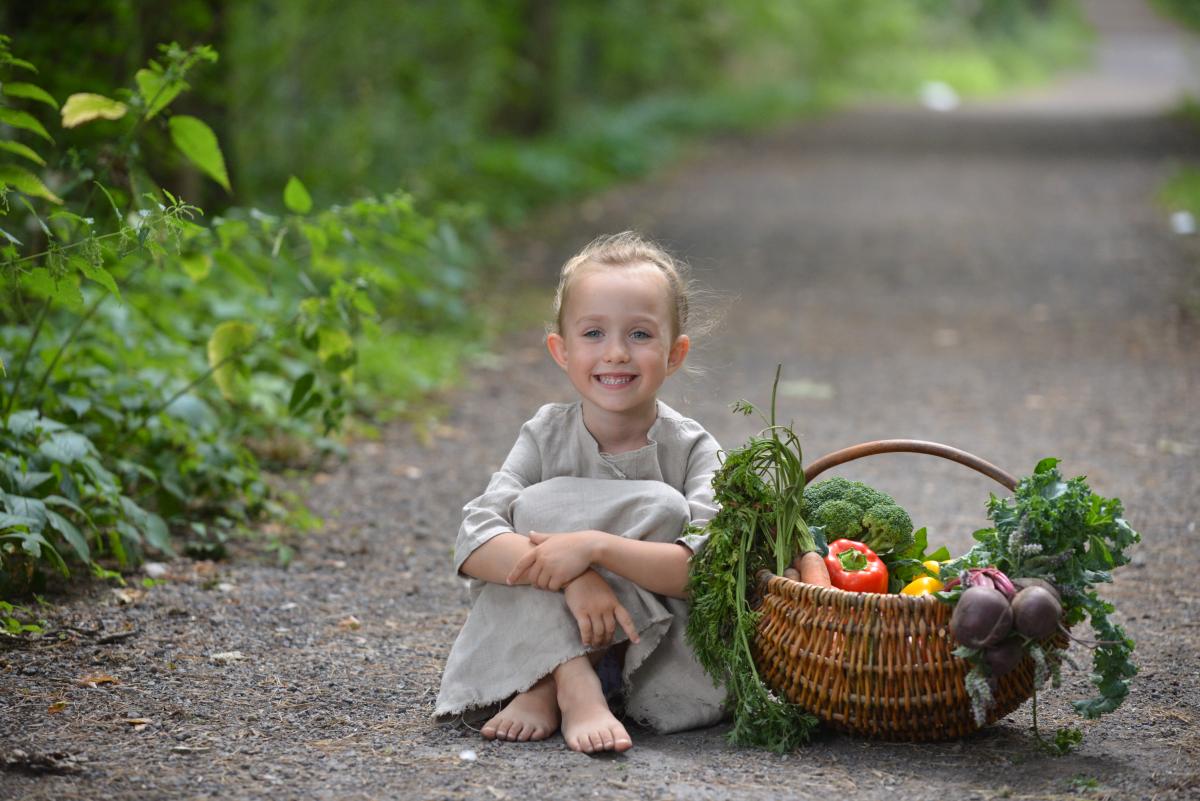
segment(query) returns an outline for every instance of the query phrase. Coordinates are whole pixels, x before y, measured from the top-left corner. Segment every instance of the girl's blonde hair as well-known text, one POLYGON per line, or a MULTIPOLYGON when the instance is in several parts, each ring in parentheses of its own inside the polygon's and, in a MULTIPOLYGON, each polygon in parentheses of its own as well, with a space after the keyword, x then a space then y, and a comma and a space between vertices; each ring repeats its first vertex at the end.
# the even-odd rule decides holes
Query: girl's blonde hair
POLYGON ((625 231, 620 233, 601 236, 595 239, 564 264, 561 270, 554 303, 555 318, 554 331, 561 334, 563 329, 562 318, 572 283, 586 265, 620 268, 641 264, 649 264, 657 268, 667 280, 671 313, 672 339, 690 331, 689 321, 690 311, 689 296, 692 290, 689 265, 672 256, 657 244, 633 231, 625 231))

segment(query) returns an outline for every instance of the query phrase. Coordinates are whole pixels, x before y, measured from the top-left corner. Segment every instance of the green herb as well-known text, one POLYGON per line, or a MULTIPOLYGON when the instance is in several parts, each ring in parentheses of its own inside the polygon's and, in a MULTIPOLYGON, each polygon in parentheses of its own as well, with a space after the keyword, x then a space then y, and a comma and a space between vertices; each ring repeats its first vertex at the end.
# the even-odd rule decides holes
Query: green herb
MULTIPOLYGON (((699 660, 716 683, 727 686, 733 718, 730 740, 736 744, 758 746, 782 753, 808 741, 818 719, 775 695, 762 681, 755 664, 751 647, 759 616, 750 606, 748 588, 758 570, 771 567, 780 575, 797 554, 817 547, 802 516, 804 477, 800 442, 790 427, 775 424, 775 392, 780 376, 777 368, 768 427, 739 448, 726 452, 712 483, 720 510, 704 528, 710 537, 704 549, 692 560, 689 587, 692 608, 686 635, 699 660)), ((734 411, 747 415, 757 411, 751 403, 740 401, 734 405, 734 411)))
MULTIPOLYGON (((1124 518, 1121 500, 1095 495, 1082 476, 1065 482, 1058 468, 1058 459, 1048 458, 1038 463, 1033 474, 1019 481, 1012 498, 990 497, 987 513, 995 526, 975 532, 976 545, 965 555, 945 566, 943 576, 954 576, 971 567, 994 566, 1009 576, 1045 578, 1061 591, 1065 620, 1069 627, 1089 618, 1098 641, 1088 644, 1094 647, 1092 680, 1100 692, 1096 698, 1073 702, 1074 709, 1088 719, 1116 710, 1128 694, 1128 683, 1138 670, 1130 659, 1135 646, 1122 627, 1108 619, 1115 607, 1099 597, 1095 586, 1112 581, 1111 570, 1129 562, 1126 549, 1141 539, 1124 518)), ((956 593, 945 593, 938 596, 953 603, 956 593)), ((977 661, 973 672, 982 669, 977 661)))

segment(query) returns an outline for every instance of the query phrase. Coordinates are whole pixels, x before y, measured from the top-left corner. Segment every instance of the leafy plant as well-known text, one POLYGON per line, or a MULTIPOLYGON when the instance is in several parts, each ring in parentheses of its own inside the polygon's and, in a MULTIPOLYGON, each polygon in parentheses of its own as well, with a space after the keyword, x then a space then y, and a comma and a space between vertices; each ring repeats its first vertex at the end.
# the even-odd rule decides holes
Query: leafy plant
MULTIPOLYGON (((818 719, 769 691, 758 672, 751 648, 759 616, 750 606, 749 588, 758 570, 769 567, 781 575, 797 553, 816 548, 802 514, 804 482, 800 442, 790 427, 775 424, 775 396, 780 374, 777 370, 768 427, 739 448, 726 452, 712 483, 720 510, 703 530, 710 535, 705 547, 692 560, 689 582, 691 606, 687 637, 703 667, 716 682, 727 686, 734 722, 729 737, 736 744, 760 746, 782 754, 809 740, 818 719)), ((752 404, 740 400, 733 409, 745 415, 758 411, 752 404)))
MULTIPOLYGON (((196 68, 217 59, 212 48, 171 45, 135 76, 131 87, 106 94, 76 92, 59 109, 64 140, 76 129, 106 126, 112 135, 91 148, 59 145, 33 114, 10 108, 4 116, 16 134, 55 145, 6 141, 0 155, 40 162, 52 180, 15 166, 0 169, 4 183, 0 350, 0 409, 12 450, 0 562, 12 576, 6 594, 36 580, 39 565, 66 574, 70 561, 111 558, 121 567, 136 561, 146 547, 168 550, 167 528, 181 534, 187 551, 219 556, 228 537, 256 515, 272 509, 259 462, 336 450, 331 436, 355 402, 370 394, 356 379, 360 338, 470 326, 464 294, 472 278, 473 253, 456 232, 472 215, 449 205, 427 215, 403 192, 317 210, 302 181, 293 176, 283 191, 284 215, 234 207, 204 225, 201 210, 159 185, 146 169, 147 152, 166 149, 227 190, 232 185, 217 138, 204 122, 173 110, 196 68), (70 439, 87 457, 44 464, 47 440, 70 439), (53 507, 61 496, 75 505, 43 514, 33 501, 53 507), (304 444, 301 449, 277 446, 288 439, 304 444)), ((12 56, 5 38, 0 41, 0 81, 11 89, 6 70, 32 71, 34 66, 12 56)), ((29 84, 11 97, 53 107, 55 101, 29 84)))
MULTIPOLYGON (((1064 481, 1055 458, 1041 460, 1031 475, 1020 480, 1012 498, 990 497, 987 510, 994 527, 975 532, 976 545, 965 555, 946 564, 942 576, 952 577, 971 567, 994 566, 1009 576, 1043 578, 1055 585, 1061 593, 1066 626, 1073 626, 1088 618, 1098 640, 1087 644, 1094 648, 1092 681, 1099 693, 1095 698, 1072 702, 1076 712, 1090 719, 1115 710, 1127 696, 1129 681, 1138 670, 1131 660, 1135 642, 1109 616, 1116 608, 1100 597, 1095 587, 1112 581, 1112 570, 1129 562, 1127 549, 1141 540, 1126 520, 1120 499, 1103 497, 1092 492, 1083 476, 1064 481)), ((1038 687, 1054 677, 1061 654, 1043 654, 1038 645, 1028 645, 1038 664, 1038 687)), ((977 708, 989 705, 981 692, 987 681, 979 652, 964 648, 961 654, 974 662, 972 673, 984 681, 968 682, 968 689, 974 688, 977 708)), ((944 600, 955 601, 955 592, 938 594, 944 600)))

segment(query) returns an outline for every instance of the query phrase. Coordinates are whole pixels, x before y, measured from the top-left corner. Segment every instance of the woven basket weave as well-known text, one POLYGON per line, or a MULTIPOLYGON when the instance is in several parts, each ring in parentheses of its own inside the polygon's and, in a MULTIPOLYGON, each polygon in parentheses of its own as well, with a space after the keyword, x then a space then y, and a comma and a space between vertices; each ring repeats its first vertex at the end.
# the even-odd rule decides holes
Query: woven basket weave
MULTIPOLYGON (((959 645, 949 633, 950 607, 934 598, 852 592, 804 584, 763 571, 757 576, 756 603, 761 616, 754 646, 755 662, 768 686, 836 729, 854 734, 890 740, 927 741, 960 737, 978 729, 963 680, 971 665, 951 652, 959 645)), ((867 455, 892 452, 930 453, 965 464, 1014 489, 1014 477, 974 456, 940 444, 910 440, 886 440, 859 445, 831 454, 805 469, 809 481, 830 467, 867 455)), ((998 680, 993 691, 996 702, 987 716, 987 724, 1008 715, 1030 697, 1034 689, 1035 664, 1028 656, 1016 669, 998 680)), ((1067 640, 1058 634, 1047 643, 1063 648, 1067 640)))

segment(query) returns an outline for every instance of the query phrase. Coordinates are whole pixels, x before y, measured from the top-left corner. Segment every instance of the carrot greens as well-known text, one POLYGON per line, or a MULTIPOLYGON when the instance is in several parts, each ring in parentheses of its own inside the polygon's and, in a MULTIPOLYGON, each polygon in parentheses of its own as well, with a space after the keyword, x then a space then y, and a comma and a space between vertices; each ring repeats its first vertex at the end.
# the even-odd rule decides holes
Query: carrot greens
MULTIPOLYGON (((775 391, 773 387, 769 425, 741 447, 726 452, 712 483, 720 510, 704 529, 710 535, 706 546, 693 558, 689 583, 692 609, 686 634, 700 662, 716 683, 726 685, 733 719, 730 740, 737 744, 764 747, 782 754, 809 740, 818 719, 770 691, 757 671, 751 647, 759 617, 750 604, 749 587, 757 572, 766 567, 780 576, 797 554, 817 548, 802 515, 805 480, 800 442, 791 427, 775 424, 775 391)), ((739 400, 733 411, 748 415, 758 411, 752 404, 739 400)), ((776 370, 775 389, 780 379, 776 370)))

